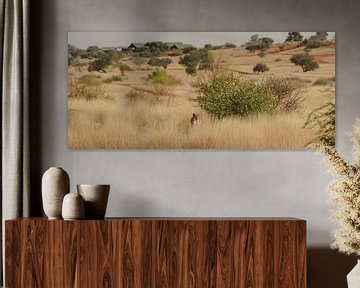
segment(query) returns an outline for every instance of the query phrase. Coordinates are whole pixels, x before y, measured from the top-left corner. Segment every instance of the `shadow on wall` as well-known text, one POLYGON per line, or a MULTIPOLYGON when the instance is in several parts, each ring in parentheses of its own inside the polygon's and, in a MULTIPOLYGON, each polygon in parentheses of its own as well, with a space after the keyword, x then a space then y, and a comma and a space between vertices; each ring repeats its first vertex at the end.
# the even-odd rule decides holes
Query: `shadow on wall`
POLYGON ((351 256, 345 255, 333 250, 326 248, 322 248, 316 249, 310 248, 307 252, 307 261, 308 265, 307 269, 308 283, 308 288, 347 288, 346 276, 352 269, 356 264, 356 256, 351 256))
POLYGON ((42 91, 42 83, 43 79, 41 79, 43 63, 41 61, 41 56, 43 52, 42 45, 44 36, 43 35, 43 18, 46 12, 44 8, 44 0, 30 2, 30 13, 31 17, 30 21, 29 66, 29 90, 30 128, 30 188, 31 193, 30 202, 31 209, 30 214, 32 216, 42 216, 41 185, 41 181, 42 173, 41 169, 42 157, 42 145, 41 141, 42 137, 42 109, 41 105, 42 91))

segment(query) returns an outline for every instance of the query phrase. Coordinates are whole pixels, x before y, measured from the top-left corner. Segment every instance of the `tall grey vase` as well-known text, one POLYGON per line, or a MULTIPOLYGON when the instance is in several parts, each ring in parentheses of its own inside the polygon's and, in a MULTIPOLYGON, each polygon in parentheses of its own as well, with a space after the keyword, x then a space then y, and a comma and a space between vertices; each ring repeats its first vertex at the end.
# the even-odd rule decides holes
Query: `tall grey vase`
POLYGON ((62 207, 63 199, 65 195, 69 193, 70 180, 68 175, 66 171, 59 167, 50 167, 44 174, 42 178, 42 192, 43 208, 45 212, 49 219, 61 219, 62 207))

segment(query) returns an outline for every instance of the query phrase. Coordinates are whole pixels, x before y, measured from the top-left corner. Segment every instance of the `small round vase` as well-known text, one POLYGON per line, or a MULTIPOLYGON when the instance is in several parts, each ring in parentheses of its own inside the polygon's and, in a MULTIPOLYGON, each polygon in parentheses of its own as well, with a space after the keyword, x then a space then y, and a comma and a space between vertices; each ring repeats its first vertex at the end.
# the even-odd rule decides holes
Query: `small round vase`
POLYGON ((65 195, 69 193, 69 187, 70 181, 69 176, 66 171, 59 167, 51 167, 43 174, 42 181, 42 192, 43 208, 45 213, 49 219, 61 219, 62 205, 63 199, 65 195))
POLYGON ((84 201, 81 195, 80 194, 75 192, 76 193, 70 193, 66 195, 65 196, 63 200, 62 209, 62 216, 64 220, 78 220, 83 219, 85 215, 84 206, 84 201))
POLYGON ((109 194, 110 189, 110 185, 90 185, 80 184, 82 185, 77 185, 77 189, 78 193, 82 196, 85 202, 85 219, 104 219, 106 212, 107 205, 109 194))

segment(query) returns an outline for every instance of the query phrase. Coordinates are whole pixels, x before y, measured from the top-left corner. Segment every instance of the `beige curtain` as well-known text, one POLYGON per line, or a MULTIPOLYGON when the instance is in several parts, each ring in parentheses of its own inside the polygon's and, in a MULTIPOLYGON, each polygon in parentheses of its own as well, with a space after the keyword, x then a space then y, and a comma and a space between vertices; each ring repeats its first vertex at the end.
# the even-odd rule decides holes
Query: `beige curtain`
POLYGON ((1 271, 4 271, 5 256, 4 251, 4 220, 13 218, 29 216, 29 125, 28 64, 29 20, 29 0, 0 0, 0 17, 1 41, 0 45, 1 77, 1 132, 2 136, 1 149, 1 170, 2 228, 2 267, 1 271))

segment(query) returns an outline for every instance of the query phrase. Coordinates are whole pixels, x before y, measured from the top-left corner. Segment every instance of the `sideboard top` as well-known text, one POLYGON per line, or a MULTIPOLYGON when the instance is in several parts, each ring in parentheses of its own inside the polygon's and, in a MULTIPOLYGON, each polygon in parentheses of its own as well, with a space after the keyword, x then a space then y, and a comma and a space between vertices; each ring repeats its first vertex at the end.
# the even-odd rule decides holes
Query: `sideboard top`
MULTIPOLYGON (((136 221, 134 220, 143 221, 305 221, 307 220, 291 217, 110 217, 103 220, 74 220, 77 221, 136 221)), ((38 217, 34 218, 31 217, 27 218, 18 218, 6 220, 7 221, 30 221, 34 220, 39 221, 65 221, 61 219, 57 220, 49 220, 44 217, 38 217)))

